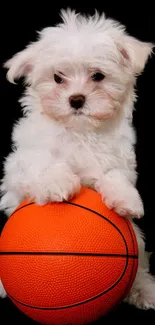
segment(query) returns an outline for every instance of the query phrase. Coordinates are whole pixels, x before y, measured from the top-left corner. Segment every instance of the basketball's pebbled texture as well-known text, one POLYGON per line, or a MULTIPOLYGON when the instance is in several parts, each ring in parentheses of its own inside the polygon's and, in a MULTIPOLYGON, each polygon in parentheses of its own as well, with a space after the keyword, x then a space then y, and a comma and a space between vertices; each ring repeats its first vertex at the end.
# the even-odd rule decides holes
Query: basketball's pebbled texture
POLYGON ((129 221, 117 215, 114 211, 110 211, 101 200, 101 196, 92 190, 83 187, 81 192, 69 202, 48 204, 44 206, 38 206, 33 202, 24 201, 7 221, 1 234, 0 245, 0 277, 8 295, 15 305, 28 316, 41 323, 57 325, 70 324, 87 324, 94 321, 108 312, 128 294, 136 275, 138 264, 138 249, 135 234, 129 221))

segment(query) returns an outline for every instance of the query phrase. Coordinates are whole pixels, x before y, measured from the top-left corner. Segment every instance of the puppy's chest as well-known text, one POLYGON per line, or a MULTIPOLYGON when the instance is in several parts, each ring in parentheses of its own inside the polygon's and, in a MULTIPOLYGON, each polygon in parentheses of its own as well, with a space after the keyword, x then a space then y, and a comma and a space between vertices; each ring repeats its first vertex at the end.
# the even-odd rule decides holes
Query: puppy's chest
POLYGON ((118 148, 119 147, 109 140, 96 135, 91 135, 87 137, 76 135, 65 137, 61 140, 60 149, 60 154, 71 166, 75 171, 82 172, 88 170, 98 170, 102 170, 102 172, 112 167, 112 165, 116 159, 116 157, 119 157, 118 148))

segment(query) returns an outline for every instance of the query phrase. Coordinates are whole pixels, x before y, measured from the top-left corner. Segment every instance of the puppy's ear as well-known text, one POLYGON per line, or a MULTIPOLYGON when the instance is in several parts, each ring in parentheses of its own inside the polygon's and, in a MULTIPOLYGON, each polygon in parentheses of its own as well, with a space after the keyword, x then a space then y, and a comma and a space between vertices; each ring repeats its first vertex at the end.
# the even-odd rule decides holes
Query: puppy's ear
POLYGON ((31 73, 37 54, 38 49, 38 45, 37 42, 35 43, 33 43, 27 46, 24 50, 17 53, 10 59, 4 63, 4 68, 7 68, 8 70, 7 74, 7 78, 11 83, 15 83, 15 79, 19 79, 21 77, 27 77, 29 73, 31 73))
POLYGON ((124 64, 130 68, 135 75, 140 75, 144 69, 145 66, 149 57, 153 52, 153 50, 154 44, 145 42, 143 42, 131 36, 126 35, 121 37, 121 39, 117 42, 117 46, 121 54, 123 60, 123 64, 124 64))

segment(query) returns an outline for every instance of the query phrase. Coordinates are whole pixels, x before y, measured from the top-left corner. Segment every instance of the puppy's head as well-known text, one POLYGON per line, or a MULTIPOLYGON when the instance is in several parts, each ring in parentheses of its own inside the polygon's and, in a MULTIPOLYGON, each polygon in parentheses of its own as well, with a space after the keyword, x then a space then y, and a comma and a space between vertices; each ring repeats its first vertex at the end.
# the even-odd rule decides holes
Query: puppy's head
POLYGON ((113 20, 106 18, 103 13, 100 17, 97 11, 93 17, 80 15, 69 9, 61 12, 62 22, 54 27, 45 28, 40 33, 37 41, 28 45, 24 50, 18 53, 5 63, 5 67, 9 69, 7 76, 10 82, 14 82, 17 78, 24 77, 29 89, 34 93, 39 103, 39 107, 43 113, 69 127, 77 127, 80 125, 92 127, 99 127, 107 120, 116 119, 125 106, 125 104, 132 95, 132 90, 137 76, 141 74, 144 68, 149 56, 152 52, 153 44, 140 41, 128 35, 125 30, 124 26, 113 20))

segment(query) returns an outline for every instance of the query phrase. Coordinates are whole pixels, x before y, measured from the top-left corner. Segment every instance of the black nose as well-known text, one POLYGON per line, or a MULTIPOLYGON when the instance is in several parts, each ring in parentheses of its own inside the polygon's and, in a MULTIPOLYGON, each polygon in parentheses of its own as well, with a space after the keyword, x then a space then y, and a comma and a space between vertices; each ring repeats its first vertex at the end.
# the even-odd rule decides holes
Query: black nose
POLYGON ((84 104, 85 100, 85 97, 82 95, 74 95, 69 98, 69 99, 71 107, 75 108, 76 109, 82 108, 84 104))

